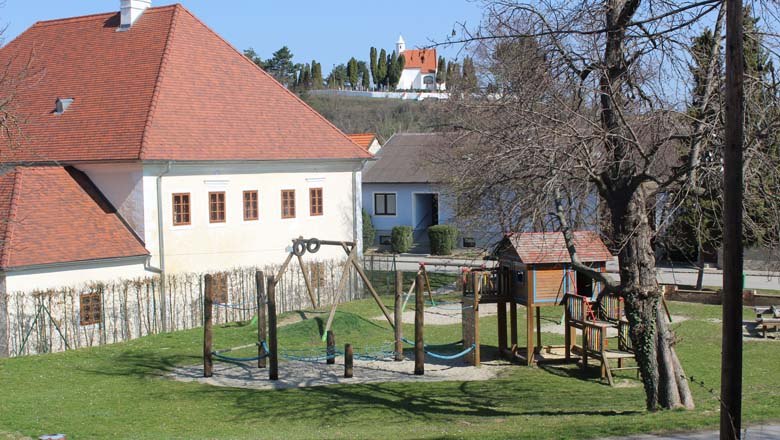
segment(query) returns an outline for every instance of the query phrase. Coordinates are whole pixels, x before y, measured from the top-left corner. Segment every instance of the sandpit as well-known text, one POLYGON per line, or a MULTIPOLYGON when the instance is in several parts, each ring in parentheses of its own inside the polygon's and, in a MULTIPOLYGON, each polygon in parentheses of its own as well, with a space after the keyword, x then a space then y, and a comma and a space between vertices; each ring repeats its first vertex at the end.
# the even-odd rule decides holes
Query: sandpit
POLYGON ((196 382, 216 386, 264 390, 298 388, 321 386, 391 382, 483 381, 496 378, 505 369, 512 364, 502 361, 484 363, 479 367, 470 366, 462 360, 448 361, 439 361, 425 364, 425 375, 417 376, 413 374, 414 360, 394 361, 390 360, 384 361, 380 360, 370 361, 355 359, 354 364, 354 377, 349 379, 343 377, 344 372, 343 357, 337 357, 335 365, 327 365, 323 362, 315 363, 296 361, 279 361, 279 381, 269 381, 267 368, 260 369, 249 363, 242 365, 227 363, 215 363, 212 378, 204 378, 202 365, 183 367, 174 370, 167 376, 174 380, 186 382, 196 382))

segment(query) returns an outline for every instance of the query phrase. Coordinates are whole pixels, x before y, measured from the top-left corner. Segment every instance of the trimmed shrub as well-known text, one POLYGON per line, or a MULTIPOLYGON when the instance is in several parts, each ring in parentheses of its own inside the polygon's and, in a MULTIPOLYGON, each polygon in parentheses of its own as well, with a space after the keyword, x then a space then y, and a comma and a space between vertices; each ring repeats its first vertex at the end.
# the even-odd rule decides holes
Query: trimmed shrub
POLYGON ((428 228, 428 233, 430 241, 431 254, 436 255, 448 255, 452 254, 452 250, 456 247, 456 242, 458 234, 458 231, 456 227, 451 225, 435 225, 428 228))
POLYGON ((397 226, 392 228, 392 249, 394 253, 404 253, 409 251, 413 244, 413 228, 410 226, 397 226))
POLYGON ((375 232, 370 215, 365 211, 367 210, 362 210, 362 218, 363 228, 362 230, 363 248, 364 251, 373 246, 375 238, 375 232))

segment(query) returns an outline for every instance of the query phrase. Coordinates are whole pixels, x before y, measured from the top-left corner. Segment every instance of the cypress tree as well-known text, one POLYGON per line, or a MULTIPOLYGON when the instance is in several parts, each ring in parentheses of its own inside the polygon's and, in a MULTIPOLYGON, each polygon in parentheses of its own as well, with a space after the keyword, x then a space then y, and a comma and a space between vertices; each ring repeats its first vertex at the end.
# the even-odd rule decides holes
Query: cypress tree
POLYGON ((357 86, 359 79, 358 64, 356 59, 353 57, 348 60, 347 66, 347 78, 350 84, 350 87, 354 90, 357 86))
POLYGON ((385 49, 381 49, 379 56, 377 67, 377 79, 374 83, 378 86, 386 86, 387 84, 388 65, 387 64, 387 55, 385 49))
POLYGON ((379 84, 378 75, 377 68, 378 70, 377 61, 377 51, 375 47, 370 47, 370 67, 372 79, 374 84, 377 85, 379 84))
POLYGON ((439 56, 436 77, 436 83, 440 85, 446 81, 447 69, 447 65, 446 60, 443 56, 439 56))
POLYGON ((389 88, 394 89, 398 82, 400 76, 400 72, 398 69, 398 56, 394 50, 389 57, 388 55, 387 70, 388 70, 387 77, 387 84, 389 88))
POLYGON ((304 66, 303 70, 303 74, 302 87, 307 90, 311 88, 312 83, 311 74, 311 68, 309 64, 308 63, 304 66))
POLYGON ((465 57, 463 61, 463 68, 462 75, 464 86, 470 89, 476 89, 477 85, 476 71, 473 63, 473 59, 469 57, 465 57))
POLYGON ((370 86, 370 78, 369 73, 367 69, 364 69, 362 73, 362 84, 361 84, 364 90, 368 90, 370 86))
POLYGON ((312 89, 323 89, 323 80, 321 64, 313 60, 312 63, 312 89))

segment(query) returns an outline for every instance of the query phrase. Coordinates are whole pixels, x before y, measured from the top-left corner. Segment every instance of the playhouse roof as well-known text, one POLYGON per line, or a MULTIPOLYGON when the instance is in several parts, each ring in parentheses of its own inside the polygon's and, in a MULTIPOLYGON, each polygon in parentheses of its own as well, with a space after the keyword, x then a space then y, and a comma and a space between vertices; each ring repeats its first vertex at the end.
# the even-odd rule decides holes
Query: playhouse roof
POLYGON ((127 257, 149 255, 141 241, 124 223, 111 205, 96 188, 86 175, 71 167, 15 167, 0 173, 0 269, 68 262, 127 257))
MULTIPOLYGON (((571 261, 562 232, 543 232, 541 233, 512 233, 505 238, 522 262, 526 264, 537 264, 570 263, 571 261)), ((612 255, 597 233, 592 231, 573 231, 573 239, 580 262, 605 262, 612 259, 612 255)))
POLYGON ((147 9, 129 30, 118 32, 120 14, 116 12, 48 21, 38 22, 0 50, 0 64, 9 67, 0 95, 13 97, 7 109, 20 121, 13 149, 1 152, 0 159, 5 162, 63 162, 133 160, 286 160, 309 159, 366 159, 372 157, 338 129, 235 49, 179 4, 147 9), (54 110, 58 101, 70 104, 63 113, 54 110))

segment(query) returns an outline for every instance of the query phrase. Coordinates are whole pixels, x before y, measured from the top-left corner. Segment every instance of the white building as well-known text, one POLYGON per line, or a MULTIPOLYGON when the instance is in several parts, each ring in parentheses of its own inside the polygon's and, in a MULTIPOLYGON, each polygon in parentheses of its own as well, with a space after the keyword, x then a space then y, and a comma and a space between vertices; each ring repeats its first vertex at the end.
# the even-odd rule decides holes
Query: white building
POLYGON ((396 46, 396 53, 403 56, 405 61, 404 68, 397 86, 398 90, 425 90, 430 91, 445 90, 444 84, 437 86, 436 81, 436 77, 438 65, 438 59, 435 49, 420 49, 418 50, 406 49, 406 44, 402 36, 399 36, 396 46))
MULTIPOLYGON (((360 170, 371 155, 260 69, 180 5, 151 8, 148 0, 121 0, 121 12, 38 22, 0 50, 0 61, 14 73, 22 73, 30 53, 35 52, 30 73, 18 88, 14 103, 22 135, 9 150, 10 139, 2 139, 0 155, 0 294, 122 278, 134 278, 158 273, 195 272, 282 262, 294 237, 300 236, 360 242, 361 232, 360 170)), ((343 257, 342 249, 322 249, 316 258, 343 257)))

